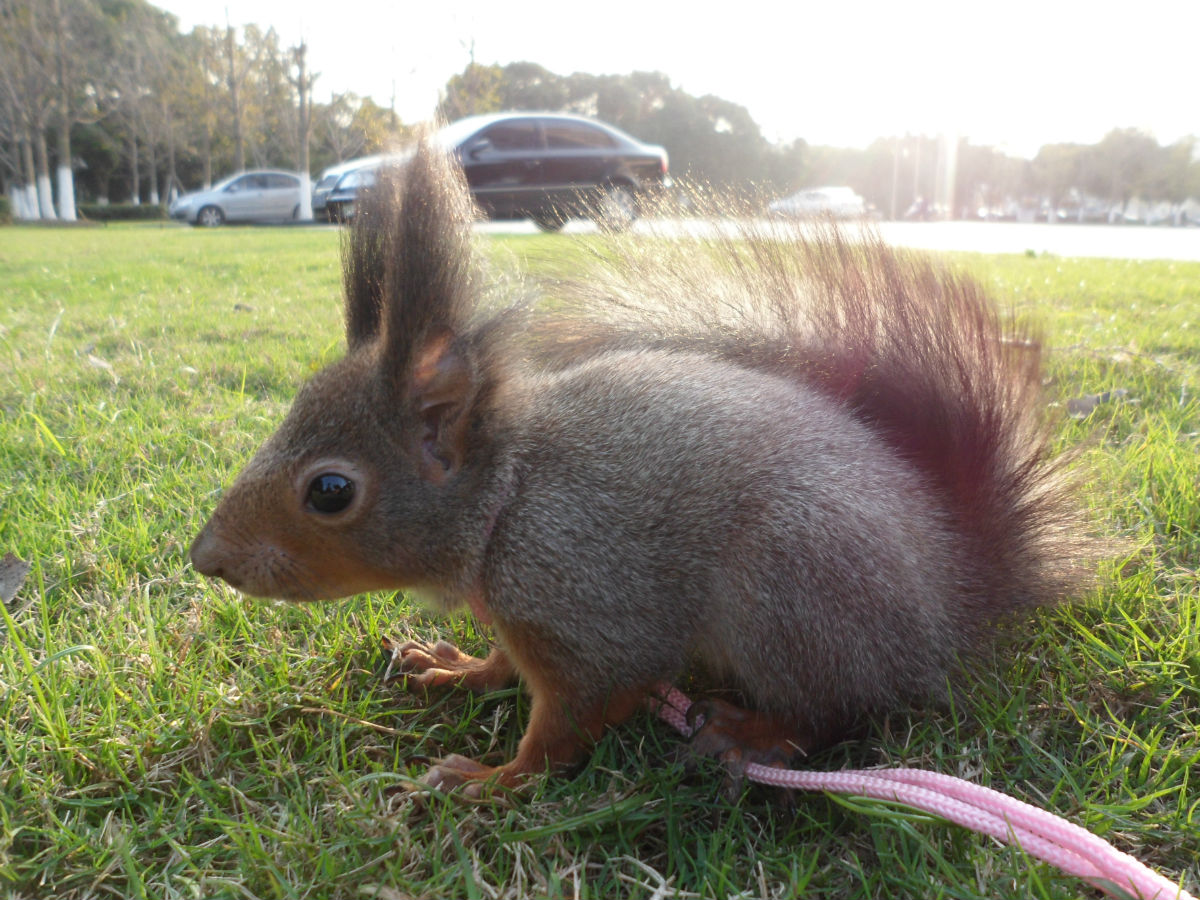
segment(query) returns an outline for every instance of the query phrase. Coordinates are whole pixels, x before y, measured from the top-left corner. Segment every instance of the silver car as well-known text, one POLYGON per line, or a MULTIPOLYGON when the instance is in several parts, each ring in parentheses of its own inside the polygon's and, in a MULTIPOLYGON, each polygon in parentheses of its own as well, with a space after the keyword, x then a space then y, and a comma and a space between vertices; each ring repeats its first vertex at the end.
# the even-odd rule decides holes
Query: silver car
POLYGON ((768 211, 777 216, 795 218, 804 218, 830 216, 844 219, 861 218, 867 216, 868 210, 864 200, 851 187, 829 187, 809 188, 770 203, 768 211))
POLYGON ((182 195, 170 205, 169 214, 171 218, 185 221, 191 224, 212 227, 228 222, 275 222, 290 221, 298 218, 301 192, 301 179, 294 173, 271 170, 241 172, 220 182, 210 189, 182 195))

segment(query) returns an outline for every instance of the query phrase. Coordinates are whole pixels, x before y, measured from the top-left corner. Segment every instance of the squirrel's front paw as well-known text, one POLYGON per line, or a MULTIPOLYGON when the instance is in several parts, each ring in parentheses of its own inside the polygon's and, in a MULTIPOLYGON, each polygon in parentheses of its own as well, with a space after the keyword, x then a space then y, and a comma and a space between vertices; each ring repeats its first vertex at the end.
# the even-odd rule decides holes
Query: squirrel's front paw
POLYGON ((520 787, 528 782, 528 775, 508 765, 495 767, 487 766, 469 758, 455 754, 446 757, 430 767, 418 781, 420 787, 445 792, 453 792, 455 796, 471 800, 496 800, 508 790, 520 787))
POLYGON ((492 785, 488 780, 496 773, 497 768, 484 765, 464 756, 454 754, 444 758, 429 768, 418 782, 423 786, 443 792, 455 791, 466 799, 479 799, 485 796, 492 785))
POLYGON ((502 650, 494 649, 485 660, 466 654, 445 640, 430 644, 414 641, 397 644, 386 638, 382 638, 383 651, 391 657, 384 676, 385 680, 404 675, 408 684, 428 688, 451 685, 457 685, 481 693, 505 687, 515 680, 515 671, 502 650))
POLYGON ((407 679, 408 684, 421 686, 426 688, 460 683, 467 674, 477 669, 484 661, 464 653, 447 641, 439 641, 431 645, 415 641, 410 641, 397 645, 385 638, 383 642, 384 650, 392 655, 388 674, 396 670, 407 679))

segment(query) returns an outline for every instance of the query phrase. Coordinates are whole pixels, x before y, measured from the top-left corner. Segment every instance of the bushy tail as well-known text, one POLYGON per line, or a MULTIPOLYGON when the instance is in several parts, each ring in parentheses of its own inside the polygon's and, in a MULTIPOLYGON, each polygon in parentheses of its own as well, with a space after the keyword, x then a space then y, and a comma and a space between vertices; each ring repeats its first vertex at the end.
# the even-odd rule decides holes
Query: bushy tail
POLYGON ((553 366, 587 352, 647 343, 713 353, 741 364, 805 381, 836 398, 927 477, 961 536, 964 559, 959 625, 967 642, 995 619, 1079 593, 1098 551, 1070 490, 1062 462, 1051 453, 1040 379, 1040 344, 1029 332, 1006 327, 978 283, 921 255, 890 250, 877 236, 818 226, 802 233, 742 232, 704 244, 662 240, 600 251, 585 284, 560 285, 557 292, 584 309, 571 328, 551 327, 544 356, 553 366))

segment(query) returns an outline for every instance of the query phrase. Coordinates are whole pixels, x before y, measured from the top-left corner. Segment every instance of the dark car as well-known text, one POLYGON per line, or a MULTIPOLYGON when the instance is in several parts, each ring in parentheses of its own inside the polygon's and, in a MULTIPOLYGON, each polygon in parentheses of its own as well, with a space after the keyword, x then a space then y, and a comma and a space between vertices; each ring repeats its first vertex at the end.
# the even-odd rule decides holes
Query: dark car
POLYGON ((358 168, 376 166, 385 157, 379 156, 369 156, 335 164, 322 171, 312 188, 312 208, 315 218, 328 218, 331 222, 336 220, 335 212, 328 209, 328 199, 345 175, 358 168))
POLYGON ((382 163, 383 157, 378 157, 367 163, 346 171, 337 178, 331 189, 327 191, 324 200, 324 213, 330 222, 347 222, 353 219, 357 194, 360 189, 368 188, 375 183, 376 175, 382 163))
MULTIPOLYGON (((644 200, 669 186, 667 153, 661 146, 645 144, 607 124, 576 116, 546 113, 504 113, 464 118, 442 128, 432 138, 460 161, 475 202, 487 217, 497 219, 531 218, 542 230, 557 231, 572 217, 589 217, 608 230, 622 230, 639 215, 644 200)), ((380 164, 404 160, 403 156, 373 157, 343 164, 323 200, 330 219, 345 221, 353 217, 357 191, 372 184, 380 164)))
POLYGON ((578 116, 546 113, 506 113, 465 118, 442 128, 435 139, 459 159, 474 199, 487 216, 498 219, 531 218, 542 230, 559 230, 572 217, 591 217, 603 227, 618 230, 628 226, 639 213, 642 200, 669 185, 667 152, 661 146, 646 144, 607 124, 578 116))

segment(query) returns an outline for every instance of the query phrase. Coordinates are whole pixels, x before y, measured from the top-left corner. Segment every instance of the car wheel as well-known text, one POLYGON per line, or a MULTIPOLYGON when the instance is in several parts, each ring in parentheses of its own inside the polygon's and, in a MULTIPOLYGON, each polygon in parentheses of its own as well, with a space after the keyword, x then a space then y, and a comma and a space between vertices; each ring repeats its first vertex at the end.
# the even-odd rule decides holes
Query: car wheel
POLYGON ((540 230, 551 233, 560 231, 565 225, 567 221, 567 217, 559 211, 554 209, 537 212, 530 217, 540 230))
POLYGON ((608 186, 597 202, 592 217, 601 230, 612 233, 620 232, 629 228, 637 217, 637 204, 635 196, 628 186, 620 184, 614 184, 608 186))
POLYGON ((199 211, 196 220, 196 224, 205 227, 214 227, 222 225, 224 221, 224 215, 220 208, 213 206, 206 206, 199 211))

